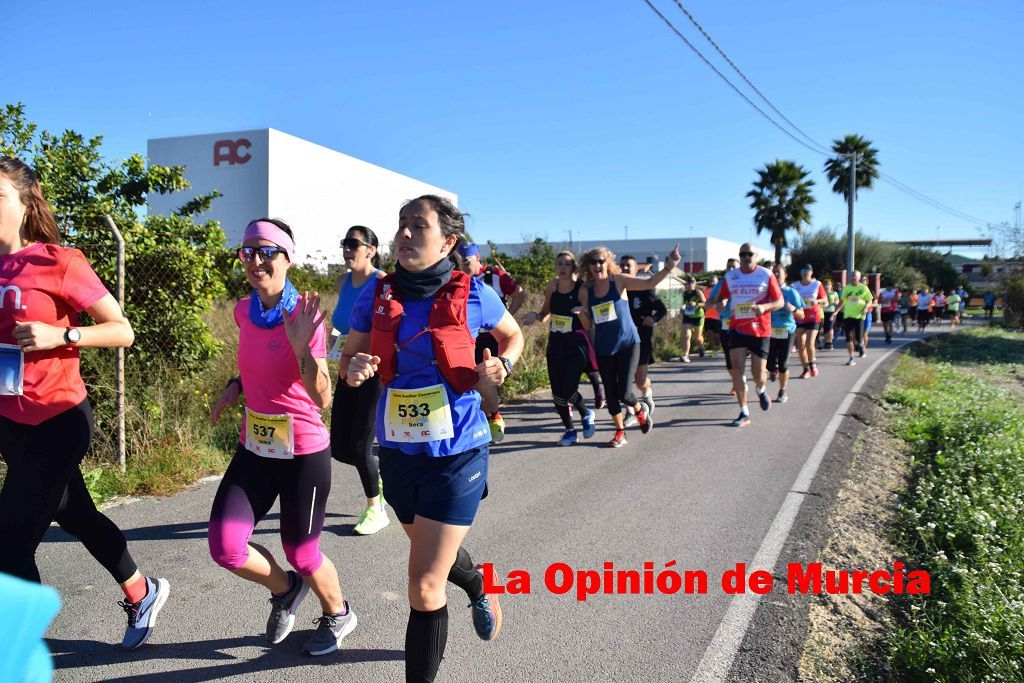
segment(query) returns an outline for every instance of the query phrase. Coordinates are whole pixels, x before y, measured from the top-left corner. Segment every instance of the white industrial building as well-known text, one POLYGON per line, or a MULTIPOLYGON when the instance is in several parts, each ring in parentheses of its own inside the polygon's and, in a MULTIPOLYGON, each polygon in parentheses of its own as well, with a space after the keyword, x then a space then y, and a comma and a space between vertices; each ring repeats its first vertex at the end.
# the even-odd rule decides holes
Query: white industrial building
MULTIPOLYGON (((568 249, 579 255, 597 246, 604 246, 619 257, 625 254, 634 256, 639 263, 649 262, 655 264, 654 270, 658 269, 675 244, 679 243, 682 260, 678 266, 681 271, 698 273, 708 270, 724 270, 728 258, 738 258, 740 244, 712 237, 681 237, 619 240, 574 240, 571 245, 567 242, 553 243, 555 250, 568 249)), ((530 247, 529 243, 496 244, 498 251, 513 256, 520 256, 530 247)), ((758 246, 758 259, 773 259, 775 249, 758 246)), ((487 255, 486 245, 481 245, 482 251, 487 255)))
POLYGON ((153 164, 186 166, 191 190, 149 197, 149 211, 169 214, 195 196, 217 190, 223 194, 200 219, 217 219, 226 233, 229 245, 240 244, 245 227, 251 220, 265 216, 284 220, 295 230, 297 262, 321 266, 342 261, 340 242, 350 225, 366 225, 376 232, 384 248, 389 244, 397 228, 399 208, 408 200, 424 194, 437 194, 457 203, 457 194, 273 129, 263 129, 152 139, 148 141, 147 155, 153 164))

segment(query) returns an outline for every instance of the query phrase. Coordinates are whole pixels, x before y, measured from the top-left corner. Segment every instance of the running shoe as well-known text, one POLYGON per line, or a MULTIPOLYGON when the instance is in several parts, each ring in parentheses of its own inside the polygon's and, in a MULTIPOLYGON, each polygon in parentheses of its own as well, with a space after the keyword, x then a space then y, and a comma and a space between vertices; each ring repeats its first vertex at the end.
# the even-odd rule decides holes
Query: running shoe
POLYGON ((293 628, 297 610, 307 593, 309 587, 296 572, 289 570, 290 588, 285 594, 279 597, 272 596, 269 601, 273 607, 267 622, 266 637, 270 643, 277 644, 281 642, 289 635, 293 628))
POLYGON ((624 419, 624 428, 635 426, 639 423, 636 417, 631 408, 626 407, 626 416, 624 419))
POLYGON ((302 649, 303 654, 314 656, 324 655, 338 650, 344 637, 353 631, 358 622, 356 615, 350 609, 346 600, 345 605, 346 614, 342 615, 329 615, 325 614, 313 621, 317 628, 313 635, 305 642, 302 649))
POLYGON ((568 429, 564 434, 558 442, 558 445, 564 447, 573 445, 578 442, 577 431, 574 429, 568 429))
POLYGON ((765 391, 758 394, 758 398, 760 403, 760 406, 763 411, 767 411, 770 409, 772 402, 766 391, 765 391))
POLYGON ((615 434, 613 438, 609 443, 609 446, 613 448, 620 448, 628 443, 625 434, 625 430, 616 430, 615 434))
POLYGON ((799 377, 801 379, 805 379, 811 376, 812 374, 811 370, 809 368, 805 368, 802 372, 799 377))
POLYGON ((689 357, 690 356, 685 356, 681 359, 683 363, 689 364, 691 361, 689 357))
POLYGON ((788 393, 784 389, 779 392, 776 402, 780 403, 784 403, 788 402, 788 393))
POLYGON ((819 371, 816 364, 812 364, 810 367, 810 371, 811 377, 816 377, 819 375, 819 371))
POLYGON ((731 422, 731 426, 736 427, 742 427, 746 426, 750 424, 750 420, 748 415, 746 415, 741 412, 739 416, 735 420, 731 422))
POLYGON ((642 401, 640 404, 640 410, 636 416, 642 432, 643 434, 647 434, 652 429, 654 425, 652 416, 649 413, 645 405, 642 401))
POLYGON ((381 504, 368 506, 363 512, 352 531, 358 535, 372 535, 389 526, 390 520, 384 507, 381 501, 381 504))
POLYGON ((589 409, 582 419, 583 423, 583 438, 588 439, 593 437, 596 431, 595 418, 595 412, 589 409))
MULTIPOLYGON (((485 593, 470 603, 473 626, 479 638, 486 641, 494 640, 500 632, 502 623, 502 613, 497 595, 489 595, 485 593)), ((491 572, 491 585, 497 584, 497 578, 492 565, 491 572)), ((483 576, 484 569, 482 564, 477 564, 475 570, 483 576)))
POLYGON ((147 593, 145 597, 136 603, 131 603, 126 600, 117 602, 124 610, 128 619, 127 627, 122 643, 123 648, 129 650, 136 649, 145 643, 151 635, 159 613, 166 601, 170 591, 169 582, 164 578, 153 579, 144 576, 147 588, 147 593))
POLYGON ((495 413, 495 415, 488 419, 492 440, 493 443, 497 444, 503 441, 505 434, 505 423, 500 413, 495 413))
POLYGON ((845 365, 849 366, 853 366, 857 364, 856 363, 855 359, 851 356, 845 365))

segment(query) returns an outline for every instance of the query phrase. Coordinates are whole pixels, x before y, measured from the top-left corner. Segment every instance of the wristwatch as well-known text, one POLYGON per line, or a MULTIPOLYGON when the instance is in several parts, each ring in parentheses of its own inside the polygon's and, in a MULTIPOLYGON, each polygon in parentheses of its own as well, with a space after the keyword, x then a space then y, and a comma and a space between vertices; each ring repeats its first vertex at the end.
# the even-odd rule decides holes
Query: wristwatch
POLYGON ((72 327, 67 327, 63 336, 65 344, 70 345, 77 344, 81 339, 81 333, 79 329, 72 327))
POLYGON ((512 362, 507 358, 503 356, 497 356, 498 359, 502 364, 506 372, 506 376, 511 376, 514 370, 514 366, 512 362))

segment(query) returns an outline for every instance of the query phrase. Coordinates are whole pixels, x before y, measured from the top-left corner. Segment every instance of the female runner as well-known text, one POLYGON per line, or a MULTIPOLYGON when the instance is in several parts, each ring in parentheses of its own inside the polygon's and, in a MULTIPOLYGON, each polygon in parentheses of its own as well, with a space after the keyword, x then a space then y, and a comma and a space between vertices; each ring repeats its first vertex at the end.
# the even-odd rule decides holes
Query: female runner
POLYGON ((493 289, 457 269, 456 245, 465 238, 464 216, 448 199, 425 194, 402 207, 394 243, 398 260, 396 271, 362 293, 350 316, 351 330, 342 352, 347 383, 355 388, 379 374, 383 394, 377 405, 377 437, 380 444, 381 473, 391 505, 410 540, 408 596, 411 608, 405 637, 407 681, 433 681, 446 646, 448 618, 445 582, 452 581, 470 596, 473 626, 480 638, 490 641, 500 633, 502 617, 496 596, 484 594, 482 569, 462 546, 486 489, 490 432, 476 385, 498 386, 512 373, 523 347, 522 332, 493 289), (485 349, 481 363, 474 363, 475 337, 481 329, 490 331, 500 345, 497 358, 485 349))
POLYGON ((342 596, 336 567, 320 550, 319 543, 331 481, 331 452, 328 433, 320 414, 331 398, 325 333, 319 295, 299 294, 286 275, 293 261, 294 240, 291 228, 280 220, 260 219, 248 225, 238 254, 253 292, 234 307, 234 319, 239 328, 238 362, 239 376, 231 379, 211 412, 211 424, 244 394, 245 408, 239 445, 214 498, 207 537, 212 558, 220 565, 242 578, 263 585, 271 594, 271 610, 266 629, 267 641, 280 644, 293 629, 295 614, 308 589, 312 589, 321 602, 322 616, 316 620, 318 627, 302 648, 307 655, 323 655, 337 650, 343 638, 355 628, 358 620, 342 596), (286 557, 293 570, 285 571, 267 549, 249 541, 255 527, 280 496, 280 534, 286 557))

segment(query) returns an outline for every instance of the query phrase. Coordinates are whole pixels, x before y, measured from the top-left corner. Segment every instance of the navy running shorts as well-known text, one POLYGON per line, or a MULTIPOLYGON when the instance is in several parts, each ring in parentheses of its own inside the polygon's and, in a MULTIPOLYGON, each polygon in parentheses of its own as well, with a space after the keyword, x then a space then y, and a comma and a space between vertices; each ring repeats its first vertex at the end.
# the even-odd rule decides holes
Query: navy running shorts
POLYGON ((384 486, 384 495, 402 524, 412 524, 416 515, 447 524, 469 527, 472 523, 481 500, 487 495, 487 482, 489 445, 485 445, 454 455, 433 458, 425 454, 409 455, 397 449, 381 447, 379 451, 380 473, 384 486))

